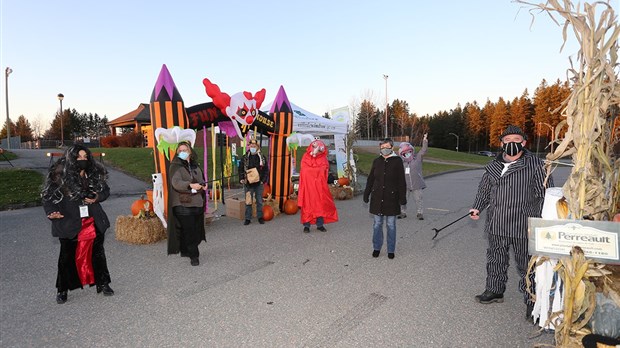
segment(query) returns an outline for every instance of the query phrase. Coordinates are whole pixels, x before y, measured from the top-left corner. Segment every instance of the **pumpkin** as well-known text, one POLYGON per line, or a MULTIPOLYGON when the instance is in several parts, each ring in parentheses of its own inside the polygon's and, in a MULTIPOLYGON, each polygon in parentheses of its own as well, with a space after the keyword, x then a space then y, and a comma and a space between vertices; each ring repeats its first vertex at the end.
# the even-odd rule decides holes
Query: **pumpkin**
POLYGON ((289 215, 293 215, 297 213, 299 209, 298 205, 297 204, 297 200, 291 199, 289 199, 285 201, 283 208, 285 214, 289 215))
POLYGON ((265 221, 269 221, 273 219, 274 215, 274 212, 272 207, 268 205, 264 205, 262 209, 263 211, 263 218, 265 221))
POLYGON ((214 199, 213 196, 214 191, 216 192, 215 196, 216 196, 215 200, 219 200, 221 198, 222 194, 221 190, 215 190, 211 189, 210 191, 209 189, 209 199, 214 199))
POLYGON ((345 177, 342 177, 338 179, 338 184, 341 186, 347 186, 351 183, 350 182, 349 178, 345 177))
POLYGON ((131 206, 131 211, 133 216, 137 216, 142 210, 149 211, 153 211, 153 207, 152 203, 148 200, 144 199, 144 195, 141 195, 139 199, 133 202, 131 206))
POLYGON ((262 197, 264 198, 268 198, 271 193, 271 188, 269 184, 267 183, 265 183, 264 186, 263 193, 262 197))

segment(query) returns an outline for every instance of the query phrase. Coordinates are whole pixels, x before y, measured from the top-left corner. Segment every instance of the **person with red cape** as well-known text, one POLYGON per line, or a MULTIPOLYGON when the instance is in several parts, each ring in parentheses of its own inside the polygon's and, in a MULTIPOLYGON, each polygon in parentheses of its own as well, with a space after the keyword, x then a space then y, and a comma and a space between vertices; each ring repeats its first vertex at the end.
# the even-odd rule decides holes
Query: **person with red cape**
POLYGON ((109 285, 111 281, 104 248, 105 231, 111 226, 109 220, 100 203, 109 197, 110 192, 107 182, 107 171, 103 165, 95 161, 89 149, 81 145, 74 145, 66 150, 65 155, 51 166, 42 190, 43 208, 48 218, 52 223, 52 235, 59 238, 60 248, 56 285, 58 292, 56 298, 58 305, 67 302, 67 292, 88 285, 96 285, 97 292, 110 297, 115 293, 109 285))
POLYGON ((325 223, 338 222, 338 216, 335 204, 327 183, 327 179, 329 170, 329 164, 327 158, 327 153, 325 144, 319 140, 314 140, 308 147, 302 159, 301 164, 298 195, 298 205, 301 209, 301 221, 304 226, 303 233, 310 233, 310 225, 315 224, 320 232, 326 232, 325 223))

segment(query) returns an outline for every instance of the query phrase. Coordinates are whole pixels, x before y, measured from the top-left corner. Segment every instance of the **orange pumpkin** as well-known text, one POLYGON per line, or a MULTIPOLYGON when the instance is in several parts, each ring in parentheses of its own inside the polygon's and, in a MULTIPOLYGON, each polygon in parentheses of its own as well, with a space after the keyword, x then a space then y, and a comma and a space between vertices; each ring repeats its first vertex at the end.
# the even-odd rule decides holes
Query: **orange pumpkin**
MULTIPOLYGON (((221 190, 215 190, 216 194, 215 192, 216 199, 215 197, 216 200, 219 200, 221 198, 222 194, 221 190)), ((213 196, 214 190, 212 189, 210 190, 209 191, 209 199, 215 199, 213 198, 213 196)))
POLYGON ((342 177, 338 179, 338 184, 341 186, 347 186, 351 183, 350 182, 349 178, 345 177, 342 177))
POLYGON ((285 214, 289 215, 293 215, 297 213, 299 209, 297 202, 297 200, 293 199, 289 199, 287 200, 286 200, 283 207, 285 214))
POLYGON ((133 202, 131 208, 132 215, 135 216, 139 214, 141 210, 152 211, 153 211, 153 207, 152 203, 148 200, 144 199, 144 195, 141 195, 139 199, 133 202))
POLYGON ((264 198, 268 198, 271 193, 271 188, 269 184, 267 183, 265 183, 264 186, 263 193, 262 197, 264 198))
POLYGON ((265 221, 269 221, 273 219, 274 215, 274 212, 272 207, 268 205, 264 205, 262 209, 263 211, 263 218, 265 221))

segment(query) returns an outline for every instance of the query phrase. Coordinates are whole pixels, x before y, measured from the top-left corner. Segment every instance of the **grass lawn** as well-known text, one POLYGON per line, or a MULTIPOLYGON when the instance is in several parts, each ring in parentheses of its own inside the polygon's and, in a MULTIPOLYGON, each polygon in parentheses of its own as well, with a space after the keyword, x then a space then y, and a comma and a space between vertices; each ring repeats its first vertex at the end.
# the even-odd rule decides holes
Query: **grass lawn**
POLYGON ((14 207, 17 208, 40 205, 41 203, 40 191, 44 178, 42 174, 33 170, 14 168, 9 169, 0 169, 0 182, 5 184, 0 186, 0 210, 6 210, 14 207))

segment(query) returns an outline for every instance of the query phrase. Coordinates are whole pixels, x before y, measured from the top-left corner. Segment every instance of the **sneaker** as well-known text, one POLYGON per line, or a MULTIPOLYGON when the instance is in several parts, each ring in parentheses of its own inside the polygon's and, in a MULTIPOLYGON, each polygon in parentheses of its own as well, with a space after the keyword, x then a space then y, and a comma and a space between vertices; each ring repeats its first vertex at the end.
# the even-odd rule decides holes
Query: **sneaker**
POLYGON ((264 224, 265 222, 266 221, 262 218, 259 218, 258 220, 259 224, 264 224))
POLYGON ((304 227, 303 230, 304 233, 309 233, 310 231, 309 227, 304 227))
POLYGON ((497 294, 487 290, 486 290, 480 295, 475 296, 476 301, 482 304, 489 304, 494 302, 501 303, 504 301, 503 294, 497 294))
POLYGON ((199 259, 198 257, 194 257, 189 260, 191 260, 190 262, 191 266, 198 266, 199 264, 199 259))
POLYGON ((406 214, 402 214, 402 213, 398 215, 397 216, 398 219, 406 218, 406 214))
POLYGON ((423 215, 422 213, 418 213, 417 215, 417 219, 420 220, 424 220, 423 215))
POLYGON ((317 227, 317 230, 323 232, 327 232, 327 229, 323 226, 319 227, 317 227))
POLYGON ((394 259, 395 255, 394 253, 388 253, 388 258, 390 259, 394 259))
POLYGON ((245 220, 244 223, 244 225, 249 225, 251 221, 249 220, 245 220))
POLYGON ((373 257, 377 258, 380 254, 380 250, 374 250, 372 254, 373 257))

